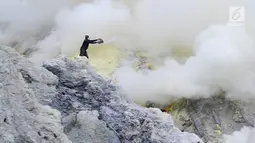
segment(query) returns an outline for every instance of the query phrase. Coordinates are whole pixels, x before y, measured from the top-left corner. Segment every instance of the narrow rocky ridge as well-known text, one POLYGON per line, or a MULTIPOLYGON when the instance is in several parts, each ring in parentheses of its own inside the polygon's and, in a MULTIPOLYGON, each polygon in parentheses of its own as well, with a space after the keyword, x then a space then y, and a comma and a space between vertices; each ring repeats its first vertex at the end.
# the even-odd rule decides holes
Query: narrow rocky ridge
MULTIPOLYGON (((148 109, 137 105, 131 102, 127 102, 124 97, 126 97, 116 87, 96 74, 94 70, 89 67, 85 59, 81 58, 76 59, 76 61, 71 61, 64 57, 59 57, 61 58, 45 62, 44 67, 59 77, 59 83, 57 87, 58 95, 53 100, 51 106, 59 110, 65 116, 64 120, 70 116, 76 116, 81 111, 87 111, 96 112, 99 120, 105 123, 108 129, 113 132, 118 138, 120 142, 167 142, 171 143, 180 142, 192 142, 197 143, 202 141, 192 134, 182 132, 178 129, 174 127, 171 117, 167 114, 162 112, 158 109, 148 109)), ((71 132, 70 125, 65 125, 70 128, 64 130, 68 133, 71 132)), ((109 140, 109 142, 119 142, 115 140, 113 141, 109 140)), ((115 137, 109 137, 109 139, 113 139, 115 137)))
POLYGON ((219 96, 214 96, 210 98, 204 99, 190 100, 184 99, 177 102, 173 104, 169 113, 171 114, 176 126, 183 131, 194 133, 198 135, 206 143, 224 143, 222 135, 227 134, 231 134, 235 131, 238 131, 245 126, 254 127, 255 123, 255 110, 254 112, 255 104, 241 101, 231 100, 226 97, 227 96, 221 95, 217 95, 219 96))
POLYGON ((25 58, 16 53, 14 49, 4 46, 0 46, 0 78, 1 82, 0 89, 0 142, 17 143, 22 143, 26 142, 31 143, 94 143, 117 143, 121 142, 126 143, 132 142, 137 143, 141 142, 156 143, 202 143, 201 139, 194 134, 181 131, 174 126, 171 116, 155 108, 145 108, 128 101, 122 91, 98 75, 87 63, 85 58, 77 58, 73 61, 61 56, 58 58, 44 63, 43 67, 39 67, 34 65, 25 58))
POLYGON ((0 79, 1 83, 0 90, 0 143, 38 143, 42 142, 53 143, 71 143, 67 136, 63 133, 63 127, 61 124, 61 117, 59 112, 46 105, 43 105, 38 102, 39 100, 43 103, 49 103, 51 102, 42 99, 49 99, 53 97, 52 91, 55 91, 51 87, 52 85, 57 84, 57 77, 45 69, 41 67, 36 67, 25 59, 15 52, 12 48, 4 46, 0 46, 0 79))

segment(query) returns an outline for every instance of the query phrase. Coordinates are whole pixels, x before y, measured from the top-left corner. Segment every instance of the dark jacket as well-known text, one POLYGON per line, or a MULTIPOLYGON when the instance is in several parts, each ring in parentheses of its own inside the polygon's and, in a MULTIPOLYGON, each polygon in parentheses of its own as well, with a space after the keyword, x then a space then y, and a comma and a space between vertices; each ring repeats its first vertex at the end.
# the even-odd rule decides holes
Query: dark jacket
POLYGON ((96 44, 97 43, 97 39, 95 40, 84 40, 82 45, 80 49, 80 56, 87 56, 85 57, 89 58, 87 52, 87 50, 89 46, 89 44, 96 44))

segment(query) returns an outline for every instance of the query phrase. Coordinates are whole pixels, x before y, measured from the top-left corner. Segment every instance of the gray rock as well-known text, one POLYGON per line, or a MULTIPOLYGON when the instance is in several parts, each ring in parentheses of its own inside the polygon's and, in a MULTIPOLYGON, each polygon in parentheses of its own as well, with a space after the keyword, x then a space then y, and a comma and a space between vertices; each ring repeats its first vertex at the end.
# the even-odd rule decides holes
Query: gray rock
POLYGON ((199 137, 203 139, 204 142, 209 143, 222 143, 222 138, 224 134, 231 134, 235 131, 238 131, 245 126, 254 127, 255 113, 254 109, 255 107, 254 103, 246 103, 239 101, 232 101, 222 95, 216 96, 206 99, 190 100, 185 99, 178 102, 184 105, 182 108, 176 108, 176 110, 171 112, 172 115, 175 119, 175 125, 179 127, 183 131, 196 133, 199 137), (188 120, 190 123, 186 123, 188 120))
POLYGON ((69 143, 71 142, 63 132, 63 127, 61 124, 61 117, 60 112, 51 108, 51 107, 40 104, 35 97, 38 96, 38 99, 48 98, 51 96, 49 88, 45 88, 46 91, 42 91, 40 95, 37 92, 36 86, 30 86, 34 81, 39 86, 46 84, 40 88, 47 87, 47 84, 55 84, 57 77, 43 68, 36 68, 31 64, 19 55, 12 49, 4 46, 0 46, 0 79, 1 83, 0 94, 0 142, 3 143, 69 143), (49 79, 44 79, 43 76, 47 77, 49 79), (45 93, 47 96, 43 97, 45 93))
POLYGON ((13 143, 91 143, 98 143, 102 142, 117 143, 141 142, 146 143, 202 143, 201 139, 194 134, 182 132, 174 126, 170 114, 162 113, 159 109, 153 108, 145 108, 137 105, 127 100, 122 92, 115 86, 98 75, 87 63, 86 58, 79 58, 72 61, 62 56, 54 60, 45 62, 44 67, 37 67, 10 48, 5 46, 0 46, 0 78, 1 82, 0 87, 0 142, 13 143))
POLYGON ((144 108, 126 100, 124 95, 117 87, 106 81, 95 72, 95 70, 88 66, 87 62, 81 57, 72 61, 62 56, 57 59, 45 62, 44 67, 60 78, 57 86, 58 94, 52 101, 51 106, 59 110, 66 119, 64 122, 66 125, 65 131, 74 142, 73 136, 75 133, 75 142, 84 142, 84 140, 98 142, 90 137, 84 138, 85 134, 90 134, 85 132, 83 127, 88 127, 87 121, 82 123, 80 120, 79 124, 84 124, 84 126, 80 125, 79 130, 75 123, 74 125, 73 120, 77 114, 84 113, 83 111, 97 111, 98 117, 94 117, 96 123, 91 123, 92 126, 96 125, 96 126, 100 125, 102 129, 106 134, 106 138, 100 138, 108 142, 118 142, 112 134, 114 132, 120 142, 151 143, 149 142, 160 143, 203 143, 196 135, 182 132, 174 126, 171 118, 169 114, 163 113, 158 109, 154 108, 144 108), (105 124, 109 130, 106 133, 106 131, 105 124), (73 128, 69 125, 73 124, 73 128))
POLYGON ((80 111, 75 118, 75 119, 77 119, 70 122, 74 123, 74 127, 68 132, 68 135, 73 142, 76 143, 80 143, 86 141, 86 143, 120 143, 118 136, 112 131, 108 129, 105 123, 105 122, 99 120, 98 117, 99 115, 97 111, 96 110, 94 111, 80 111), (95 135, 97 135, 97 136, 95 139, 95 135))

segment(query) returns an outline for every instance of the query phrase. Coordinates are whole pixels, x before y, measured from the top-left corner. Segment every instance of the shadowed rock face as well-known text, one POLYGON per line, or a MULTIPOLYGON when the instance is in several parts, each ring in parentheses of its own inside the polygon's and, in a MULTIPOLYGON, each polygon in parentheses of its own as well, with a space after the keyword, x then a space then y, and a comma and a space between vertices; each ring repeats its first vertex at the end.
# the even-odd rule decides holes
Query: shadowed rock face
POLYGON ((45 62, 44 67, 59 77, 59 83, 57 87, 58 94, 52 100, 51 106, 59 110, 64 117, 65 131, 69 136, 79 127, 82 121, 75 121, 75 118, 83 111, 89 111, 96 112, 96 119, 102 123, 109 133, 108 139, 104 142, 147 142, 186 143, 186 142, 195 143, 202 142, 197 137, 191 134, 181 132, 180 130, 174 127, 171 117, 167 114, 163 113, 158 109, 147 109, 127 101, 124 97, 125 97, 118 89, 109 82, 106 81, 95 73, 95 71, 88 66, 85 60, 81 59, 76 59, 76 61, 70 61, 63 57, 62 58, 53 60, 48 62, 45 62), (71 117, 74 121, 69 122, 71 117))
POLYGON ((57 77, 45 69, 43 68, 33 66, 30 62, 20 56, 13 49, 4 46, 0 46, 0 107, 0 143, 37 143, 41 142, 50 143, 72 143, 63 132, 63 127, 61 124, 61 117, 60 112, 49 107, 41 104, 37 101, 39 100, 43 103, 50 103, 49 100, 55 96, 54 91, 58 81, 57 77))
POLYGON ((206 99, 190 100, 184 99, 175 104, 176 107, 172 107, 173 110, 170 113, 173 117, 175 121, 175 125, 180 129, 187 132, 191 132, 195 133, 207 143, 224 143, 222 135, 227 134, 231 134, 235 131, 239 131, 242 127, 247 126, 254 127, 255 115, 255 110, 254 112, 255 105, 251 103, 246 103, 238 101, 232 101, 228 100, 225 96, 221 95, 222 96, 216 96, 206 99))
POLYGON ((86 59, 80 58, 70 61, 63 57, 50 61, 45 62, 44 67, 36 67, 24 58, 18 55, 13 49, 4 46, 0 46, 0 78, 1 82, 0 87, 0 142, 21 143, 25 142, 38 143, 72 143, 117 143, 121 142, 126 143, 133 142, 138 143, 140 142, 147 143, 203 143, 195 134, 182 132, 174 126, 170 115, 153 108, 144 108, 128 101, 120 90, 113 85, 96 74, 94 70, 88 66, 86 59))

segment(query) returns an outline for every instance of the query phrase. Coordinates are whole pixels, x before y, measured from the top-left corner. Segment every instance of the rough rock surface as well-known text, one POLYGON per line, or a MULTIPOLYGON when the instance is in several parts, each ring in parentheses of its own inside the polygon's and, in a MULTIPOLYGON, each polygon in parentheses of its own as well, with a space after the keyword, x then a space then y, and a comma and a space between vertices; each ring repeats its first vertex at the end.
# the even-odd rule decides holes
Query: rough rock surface
MULTIPOLYGON (((234 101, 229 99, 224 96, 224 92, 222 92, 220 96, 215 96, 210 98, 204 99, 184 99, 177 101, 170 105, 165 106, 157 104, 152 101, 147 101, 145 106, 150 107, 157 107, 162 109, 171 114, 176 126, 183 131, 194 133, 198 135, 204 142, 209 143, 233 143, 234 140, 239 143, 238 141, 242 140, 242 143, 246 143, 244 139, 245 138, 251 142, 254 143, 252 139, 248 136, 254 136, 253 134, 249 135, 249 132, 255 131, 255 107, 254 102, 250 103, 238 101, 234 101), (223 135, 228 135, 241 130, 242 135, 243 134, 247 136, 240 137, 240 135, 235 136, 233 139, 226 141, 223 135)), ((153 63, 150 58, 147 58, 139 54, 134 55, 130 54, 130 60, 139 59, 138 64, 134 67, 138 67, 139 71, 153 70, 148 67, 149 63, 153 63)), ((190 52, 184 49, 178 50, 188 52, 185 54, 182 53, 180 56, 187 55, 183 57, 184 62, 190 52)), ((181 59, 177 58, 179 62, 182 62, 182 57, 181 59)), ((179 51, 172 51, 177 52, 173 55, 178 55, 178 52, 179 51)), ((158 65, 159 63, 155 64, 158 65)))
POLYGON ((38 99, 48 98, 53 97, 52 90, 52 86, 57 84, 57 77, 43 68, 37 68, 35 67, 25 59, 20 56, 13 49, 4 46, 0 46, 0 116, 0 142, 3 143, 67 143, 71 142, 63 132, 63 127, 61 124, 61 118, 60 114, 57 110, 53 110, 51 107, 42 105, 43 104, 38 103, 35 97, 39 97, 38 99), (48 90, 38 91, 44 88, 48 90))
MULTIPOLYGON (((61 58, 45 62, 44 67, 60 78, 57 86, 58 94, 52 101, 51 106, 61 111, 62 115, 64 116, 65 132, 70 135, 73 130, 81 129, 85 129, 79 125, 83 122, 87 125, 86 121, 77 120, 80 112, 87 111, 96 112, 96 124, 103 128, 107 127, 108 132, 104 139, 105 141, 110 143, 119 142, 134 142, 138 143, 140 142, 147 143, 145 142, 180 143, 195 143, 202 142, 198 137, 193 134, 182 132, 174 126, 171 118, 169 114, 163 113, 158 109, 148 109, 126 101, 124 97, 120 91, 108 81, 106 81, 95 73, 95 70, 91 69, 83 58, 79 58, 75 61, 71 61, 62 56, 61 58)), ((76 141, 80 142, 84 135, 76 137, 76 141)), ((88 139, 97 142, 96 140, 88 139)), ((92 115, 94 114, 86 113, 92 115)), ((85 120, 87 119, 81 118, 85 120)))
POLYGON ((231 101, 221 94, 220 96, 216 96, 211 98, 206 99, 192 100, 183 100, 177 103, 183 107, 179 107, 175 108, 171 113, 174 119, 175 119, 175 123, 180 129, 184 131, 196 133, 198 135, 202 138, 204 142, 209 143, 222 143, 223 141, 222 135, 227 134, 231 134, 235 131, 239 131, 244 126, 254 127, 255 123, 255 110, 254 112, 255 105, 251 103, 245 103, 238 101, 231 101))
POLYGON ((81 58, 71 61, 63 57, 51 61, 45 62, 44 67, 37 67, 18 54, 11 48, 4 46, 0 46, 0 78, 1 82, 0 87, 0 142, 15 143, 67 143, 71 142, 76 143, 117 143, 121 142, 126 143, 133 142, 137 143, 141 142, 170 143, 202 143, 201 139, 194 134, 182 132, 174 126, 170 115, 162 112, 154 108, 144 108, 126 100, 121 91, 114 86, 108 81, 106 81, 96 74, 94 70, 88 66, 85 59, 81 58))

